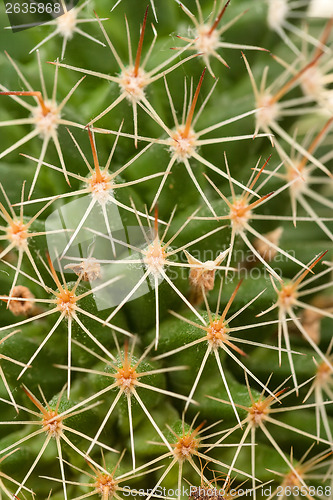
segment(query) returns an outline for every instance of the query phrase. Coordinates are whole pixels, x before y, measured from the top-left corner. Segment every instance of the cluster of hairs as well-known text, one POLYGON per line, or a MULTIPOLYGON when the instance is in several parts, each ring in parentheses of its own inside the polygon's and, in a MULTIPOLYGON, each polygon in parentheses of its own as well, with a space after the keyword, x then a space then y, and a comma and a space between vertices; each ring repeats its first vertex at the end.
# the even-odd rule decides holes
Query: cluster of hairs
POLYGON ((332 294, 333 190, 333 14, 331 0, 148 0, 90 1, 74 6, 60 0, 63 15, 37 27, 4 31, 1 38, 0 127, 0 499, 121 499, 129 496, 160 499, 229 500, 236 498, 333 498, 333 298, 332 294))

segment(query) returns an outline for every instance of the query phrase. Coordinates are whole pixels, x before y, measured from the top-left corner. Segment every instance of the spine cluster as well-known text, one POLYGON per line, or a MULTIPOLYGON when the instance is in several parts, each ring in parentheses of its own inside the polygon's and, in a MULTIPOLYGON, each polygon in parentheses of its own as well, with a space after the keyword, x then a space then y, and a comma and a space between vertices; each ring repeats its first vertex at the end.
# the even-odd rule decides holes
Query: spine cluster
POLYGON ((43 25, 3 33, 0 60, 0 221, 0 499, 124 499, 130 497, 201 500, 213 496, 215 500, 242 498, 333 499, 333 347, 332 244, 333 14, 330 2, 279 0, 151 0, 147 2, 129 0, 85 2, 74 7, 61 0, 62 15, 43 25))

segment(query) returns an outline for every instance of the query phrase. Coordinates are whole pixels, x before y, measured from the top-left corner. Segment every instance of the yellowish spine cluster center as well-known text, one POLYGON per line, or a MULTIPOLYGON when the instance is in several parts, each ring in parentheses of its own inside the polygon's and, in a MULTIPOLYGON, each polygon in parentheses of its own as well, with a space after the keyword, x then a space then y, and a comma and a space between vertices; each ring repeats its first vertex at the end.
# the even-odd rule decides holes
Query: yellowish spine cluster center
POLYGON ((251 211, 246 203, 242 199, 233 203, 233 204, 230 210, 230 219, 233 227, 237 232, 241 232, 245 230, 245 226, 251 218, 251 211))
POLYGON ((218 48, 219 40, 219 33, 215 30, 211 31, 211 26, 204 24, 197 28, 197 31, 195 43, 195 46, 199 53, 207 55, 213 54, 218 48))
POLYGON ((128 94, 126 96, 129 101, 133 102, 133 101, 137 102, 142 100, 145 96, 144 88, 149 84, 147 79, 145 71, 139 67, 137 72, 134 67, 129 67, 124 70, 121 74, 119 84, 121 92, 125 92, 128 94))
POLYGON ((199 441, 191 434, 181 437, 175 445, 174 454, 179 461, 182 462, 190 459, 193 454, 197 451, 199 445, 199 441))
POLYGON ((77 22, 77 14, 75 9, 73 8, 66 12, 61 16, 57 18, 57 30, 61 36, 62 36, 68 40, 72 38, 73 37, 77 22))
POLYGON ((110 201, 112 197, 113 192, 111 180, 111 176, 107 173, 102 171, 92 175, 88 183, 93 198, 97 200, 101 205, 104 205, 110 201))
POLYGON ((211 323, 208 329, 207 338, 209 343, 213 349, 220 348, 227 339, 228 341, 228 334, 227 336, 228 329, 225 323, 219 324, 221 323, 217 320, 212 322, 211 323))
POLYGON ((117 488, 117 483, 110 474, 101 474, 95 484, 95 487, 97 491, 101 496, 104 499, 111 499, 113 496, 117 488))
POLYGON ((252 405, 249 411, 249 418, 251 423, 254 427, 258 427, 262 422, 264 422, 266 417, 269 413, 269 409, 268 405, 266 405, 264 401, 258 401, 252 405))
POLYGON ((268 94, 264 94, 258 99, 257 106, 259 108, 256 114, 257 127, 264 130, 271 126, 271 124, 276 122, 279 118, 280 114, 280 107, 278 103, 273 99, 272 95, 268 94))
POLYGON ((134 368, 130 366, 123 366, 122 368, 118 369, 118 370, 115 376, 118 384, 121 389, 126 393, 124 394, 130 394, 135 386, 136 384, 137 378, 137 374, 134 368))
POLYGON ((165 265, 166 261, 166 254, 164 249, 158 239, 157 239, 148 247, 144 261, 151 274, 156 275, 154 276, 159 276, 165 265))
POLYGON ((289 10, 288 4, 288 0, 268 0, 268 5, 267 22, 270 29, 274 30, 278 27, 279 29, 283 24, 287 17, 289 10))
POLYGON ((76 301, 77 299, 73 291, 67 290, 62 290, 58 295, 57 302, 56 300, 58 310, 61 312, 64 312, 67 317, 71 317, 74 313, 76 309, 76 301))
POLYGON ((291 284, 284 285, 280 291, 279 294, 279 299, 278 299, 280 306, 281 307, 285 309, 292 307, 297 299, 297 292, 295 288, 294 284, 290 283, 291 284))
POLYGON ((18 220, 13 220, 10 225, 7 229, 7 237, 10 242, 14 244, 16 248, 21 248, 26 246, 27 242, 28 234, 28 230, 26 225, 22 222, 18 220))
POLYGON ((43 430, 51 436, 54 437, 61 435, 63 426, 61 418, 58 417, 58 415, 57 411, 49 410, 51 411, 46 412, 42 420, 43 430))

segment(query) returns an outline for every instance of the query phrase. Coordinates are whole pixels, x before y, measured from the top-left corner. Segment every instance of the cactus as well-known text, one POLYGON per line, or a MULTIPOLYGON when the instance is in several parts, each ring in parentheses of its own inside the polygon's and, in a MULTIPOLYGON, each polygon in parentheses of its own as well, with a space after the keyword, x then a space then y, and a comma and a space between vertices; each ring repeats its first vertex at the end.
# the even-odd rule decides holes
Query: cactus
MULTIPOLYGON (((220 500, 239 498, 333 498, 333 447, 332 148, 332 79, 333 22, 330 2, 274 0, 150 0, 145 3, 131 0, 85 2, 77 5, 51 2, 54 19, 39 26, 3 31, 1 40, 0 125, 1 307, 0 342, 0 498, 68 499, 137 497, 203 500, 208 495, 220 500)), ((13 12, 34 4, 5 4, 13 12)))

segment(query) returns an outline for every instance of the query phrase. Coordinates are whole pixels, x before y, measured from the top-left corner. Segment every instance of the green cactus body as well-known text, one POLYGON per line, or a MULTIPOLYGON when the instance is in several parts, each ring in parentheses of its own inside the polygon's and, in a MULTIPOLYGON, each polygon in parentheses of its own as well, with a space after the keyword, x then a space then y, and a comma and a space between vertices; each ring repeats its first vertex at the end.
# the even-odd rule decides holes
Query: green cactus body
POLYGON ((330 0, 149 0, 89 0, 75 5, 58 1, 37 3, 5 3, 1 26, 16 25, 0 32, 0 219, 0 498, 60 500, 146 498, 206 500, 210 490, 213 500, 294 498, 333 499, 333 307, 332 284, 333 229, 332 150, 333 100, 333 26, 330 0))

